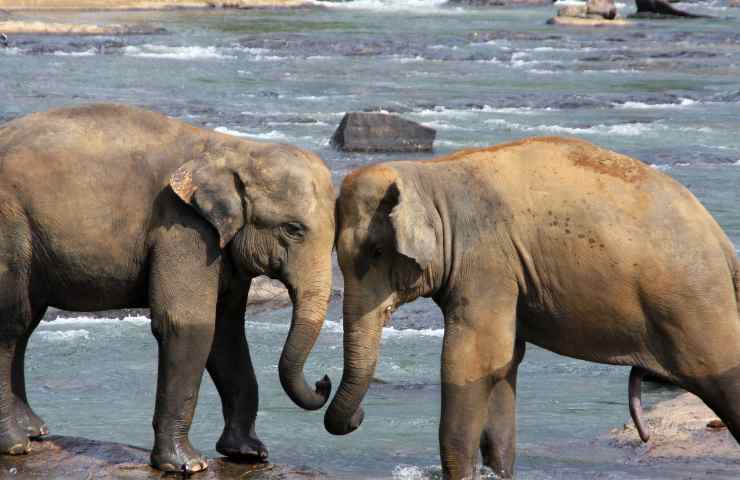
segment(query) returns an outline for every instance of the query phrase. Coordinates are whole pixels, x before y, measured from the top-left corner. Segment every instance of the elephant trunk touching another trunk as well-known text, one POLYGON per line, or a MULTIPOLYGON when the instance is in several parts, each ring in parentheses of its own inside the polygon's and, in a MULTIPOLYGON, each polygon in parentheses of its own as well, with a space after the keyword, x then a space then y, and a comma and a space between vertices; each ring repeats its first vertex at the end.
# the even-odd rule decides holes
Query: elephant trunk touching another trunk
POLYGON ((311 281, 295 282, 288 282, 288 288, 293 305, 293 310, 290 328, 279 363, 279 377, 284 390, 294 403, 307 410, 315 410, 321 408, 328 400, 331 390, 331 380, 326 376, 317 382, 315 391, 308 385, 304 377, 303 370, 304 365, 320 333, 326 313, 331 292, 331 269, 329 265, 318 272, 314 271, 305 277, 310 277, 311 281))
POLYGON ((377 363, 383 324, 382 317, 383 308, 380 304, 370 311, 358 315, 358 309, 352 306, 351 297, 345 289, 344 326, 344 366, 342 380, 335 396, 325 414, 325 427, 328 432, 335 435, 345 435, 350 433, 360 426, 364 417, 364 413, 360 405, 370 385, 377 363))

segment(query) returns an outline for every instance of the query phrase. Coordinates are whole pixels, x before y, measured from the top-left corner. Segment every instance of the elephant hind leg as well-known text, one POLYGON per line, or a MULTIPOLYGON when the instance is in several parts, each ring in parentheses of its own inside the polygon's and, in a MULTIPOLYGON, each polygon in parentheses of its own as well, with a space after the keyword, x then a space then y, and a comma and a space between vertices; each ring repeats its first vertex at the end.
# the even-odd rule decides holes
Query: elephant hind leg
POLYGON ((671 335, 666 337, 671 340, 671 350, 664 350, 659 361, 668 379, 699 397, 721 418, 735 438, 740 444, 740 325, 735 316, 736 303, 733 298, 701 313, 682 318, 675 324, 683 326, 680 336, 671 335), (724 320, 713 322, 707 319, 719 318, 724 320))
POLYGON ((699 379, 692 386, 691 391, 701 398, 722 420, 738 443, 740 443, 740 366, 711 377, 699 379))
POLYGON ((18 423, 16 416, 15 400, 11 386, 11 374, 13 359, 15 352, 15 339, 4 339, 0 344, 0 453, 5 454, 16 455, 30 452, 30 441, 25 431, 18 423))
POLYGON ((46 308, 35 308, 30 326, 17 343, 16 346, 12 368, 12 388, 15 399, 16 417, 20 426, 24 428, 30 438, 37 438, 48 435, 48 428, 46 424, 31 408, 27 398, 25 380, 25 355, 28 342, 30 336, 38 325, 45 314, 46 308))
POLYGON ((231 458, 267 460, 268 454, 267 448, 257 436, 255 430, 255 424, 258 408, 258 386, 244 330, 245 312, 248 290, 239 288, 238 291, 228 291, 219 300, 217 312, 215 337, 207 363, 207 369, 220 395, 225 425, 223 432, 215 447, 218 452, 231 458))

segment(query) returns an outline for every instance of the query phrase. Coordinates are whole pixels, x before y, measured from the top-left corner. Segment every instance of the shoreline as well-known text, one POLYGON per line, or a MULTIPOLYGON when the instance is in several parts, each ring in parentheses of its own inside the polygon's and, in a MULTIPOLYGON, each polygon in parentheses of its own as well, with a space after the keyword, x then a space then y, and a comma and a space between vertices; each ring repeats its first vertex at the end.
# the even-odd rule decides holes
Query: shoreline
POLYGON ((626 423, 620 428, 614 428, 608 434, 605 440, 609 446, 625 454, 624 464, 650 466, 667 466, 691 463, 693 467, 737 469, 740 465, 740 448, 726 427, 714 425, 718 416, 704 404, 702 400, 690 393, 685 392, 672 399, 659 402, 646 411, 643 418, 652 438, 646 443, 642 442, 631 420, 626 423))
POLYGON ((281 9, 322 8, 319 4, 312 0, 145 0, 46 0, 0 0, 0 19, 3 13, 7 15, 17 12, 30 12, 34 13, 53 12, 62 12, 151 11, 234 9, 281 9))

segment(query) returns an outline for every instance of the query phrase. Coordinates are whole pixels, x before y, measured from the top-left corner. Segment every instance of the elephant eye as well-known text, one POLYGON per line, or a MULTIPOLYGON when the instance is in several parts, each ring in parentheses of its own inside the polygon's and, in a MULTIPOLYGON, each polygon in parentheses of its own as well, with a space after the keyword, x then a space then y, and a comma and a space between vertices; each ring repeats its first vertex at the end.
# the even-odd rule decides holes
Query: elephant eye
POLYGON ((285 235, 291 238, 296 240, 301 239, 305 236, 305 230, 302 224, 295 222, 289 222, 282 226, 285 235))
POLYGON ((376 259, 382 256, 383 252, 383 248, 381 246, 377 245, 372 248, 372 250, 371 255, 373 259, 376 259))

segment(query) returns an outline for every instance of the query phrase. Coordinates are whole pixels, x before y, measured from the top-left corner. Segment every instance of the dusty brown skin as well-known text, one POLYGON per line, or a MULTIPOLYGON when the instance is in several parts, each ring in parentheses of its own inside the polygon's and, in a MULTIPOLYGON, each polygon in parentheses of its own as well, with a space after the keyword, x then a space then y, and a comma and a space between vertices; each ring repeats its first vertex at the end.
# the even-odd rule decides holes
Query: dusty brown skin
POLYGON ((301 408, 319 409, 329 397, 330 383, 326 377, 313 391, 304 381, 303 366, 323 323, 331 286, 331 254, 334 238, 334 195, 329 172, 318 156, 292 146, 257 143, 200 129, 156 113, 123 106, 93 105, 31 115, 0 126, 0 453, 23 454, 30 449, 29 438, 47 434, 46 425, 29 407, 25 391, 23 363, 27 340, 49 306, 81 312, 128 307, 151 307, 152 330, 159 344, 159 370, 154 420, 155 442, 150 463, 163 470, 180 470, 184 464, 194 471, 206 468, 206 461, 191 445, 188 436, 204 367, 209 372, 221 396, 225 427, 216 449, 227 456, 267 456, 267 450, 254 432, 258 403, 257 385, 244 332, 245 306, 251 279, 262 274, 281 280, 288 288, 294 307, 290 331, 279 364, 280 379, 286 392, 301 408))
POLYGON ((344 317, 344 370, 341 384, 324 418, 328 432, 345 435, 358 427, 363 417, 361 406, 377 361, 382 328, 393 309, 420 296, 432 297, 444 313, 445 327, 441 367, 442 407, 439 437, 443 472, 448 479, 471 477, 478 448, 485 463, 501 476, 512 476, 515 452, 516 374, 527 341, 567 356, 608 364, 637 366, 660 375, 700 396, 726 423, 737 439, 740 434, 740 313, 738 309, 739 269, 734 247, 711 216, 685 188, 667 176, 635 160, 578 140, 543 136, 480 150, 467 150, 426 162, 391 162, 362 169, 345 178, 338 202, 337 249, 345 284, 344 317))

